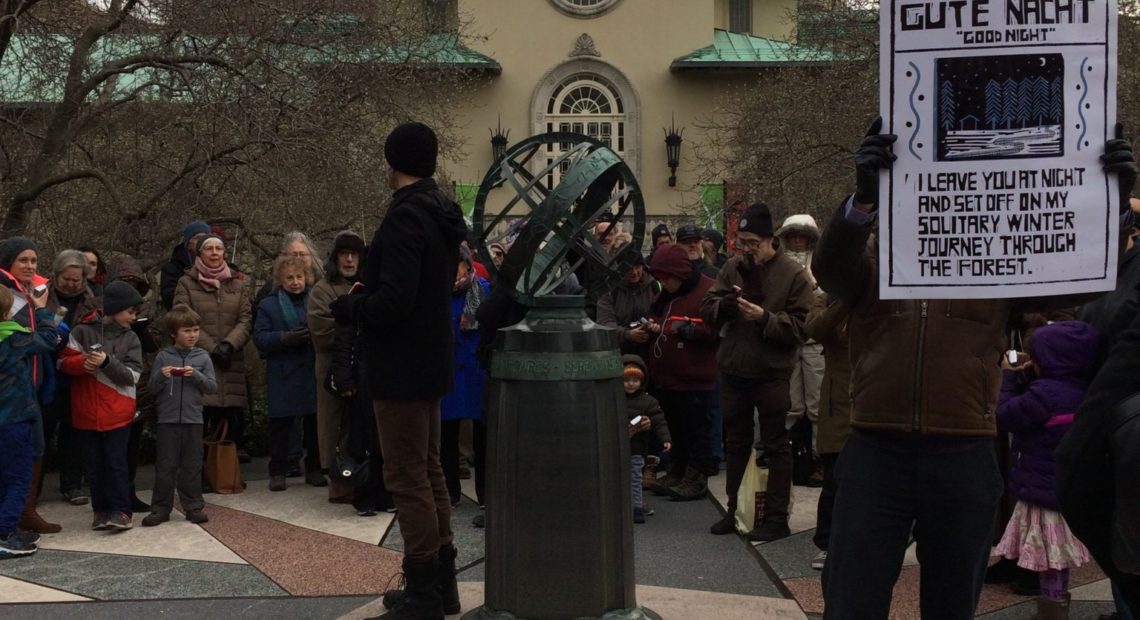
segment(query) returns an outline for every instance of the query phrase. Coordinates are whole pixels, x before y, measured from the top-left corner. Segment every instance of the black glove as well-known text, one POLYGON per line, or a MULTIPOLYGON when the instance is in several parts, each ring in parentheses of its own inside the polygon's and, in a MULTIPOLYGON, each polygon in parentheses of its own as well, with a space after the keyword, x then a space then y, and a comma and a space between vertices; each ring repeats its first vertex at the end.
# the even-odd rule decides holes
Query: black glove
POLYGON ((210 354, 214 364, 220 370, 225 371, 230 368, 234 351, 233 346, 227 342, 222 342, 215 347, 214 351, 210 354))
POLYGON ((342 295, 333 301, 330 305, 330 311, 335 321, 341 325, 351 325, 355 323, 354 316, 354 303, 356 295, 342 295))
POLYGON ((718 312, 719 317, 725 320, 731 320, 735 319, 739 316, 738 295, 734 292, 724 296, 719 303, 718 312))
POLYGON ((855 155, 856 179, 856 189, 854 199, 856 203, 876 205, 878 201, 879 187, 879 172, 883 169, 890 169, 896 158, 892 151, 892 144, 897 140, 897 136, 892 134, 881 134, 882 124, 882 118, 878 117, 871 125, 855 155))
POLYGON ((1130 209, 1130 198, 1137 179, 1138 169, 1133 149, 1129 141, 1123 137, 1123 123, 1116 123, 1114 130, 1114 138, 1106 142, 1104 154, 1100 158, 1103 163, 1103 169, 1106 173, 1118 175, 1118 180, 1120 204, 1119 203, 1120 213, 1127 213, 1130 209))
POLYGON ((682 339, 691 341, 699 339, 701 335, 699 328, 696 324, 690 321, 684 321, 677 327, 676 332, 682 339))
POLYGON ((282 344, 287 347, 297 347, 306 345, 310 342, 311 338, 310 332, 308 327, 303 327, 295 330, 284 332, 281 337, 282 344))

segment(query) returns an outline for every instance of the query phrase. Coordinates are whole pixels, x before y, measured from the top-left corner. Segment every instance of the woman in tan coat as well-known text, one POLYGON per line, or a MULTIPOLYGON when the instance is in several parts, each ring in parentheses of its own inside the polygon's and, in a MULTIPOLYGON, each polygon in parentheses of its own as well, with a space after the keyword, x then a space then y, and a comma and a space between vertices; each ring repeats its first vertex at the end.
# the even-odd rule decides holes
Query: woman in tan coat
POLYGON ((207 428, 212 429, 223 420, 228 423, 228 436, 243 449, 243 415, 247 400, 245 363, 242 350, 250 339, 252 326, 250 293, 244 275, 231 268, 225 261, 225 249, 223 241, 215 235, 207 235, 198 242, 198 254, 193 264, 179 280, 174 297, 174 304, 186 304, 201 316, 201 330, 198 346, 209 352, 215 367, 218 384, 217 392, 205 398, 204 416, 207 428))

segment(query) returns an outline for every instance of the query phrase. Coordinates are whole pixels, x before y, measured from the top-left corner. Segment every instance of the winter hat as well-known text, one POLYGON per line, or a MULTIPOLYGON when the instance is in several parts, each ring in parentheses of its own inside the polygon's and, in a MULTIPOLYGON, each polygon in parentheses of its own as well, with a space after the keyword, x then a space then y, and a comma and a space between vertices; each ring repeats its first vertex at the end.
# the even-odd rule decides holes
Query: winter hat
POLYGON ((782 238, 786 235, 792 233, 805 235, 811 239, 813 243, 819 240, 820 232, 817 223, 811 215, 807 214, 798 214, 787 217, 784 221, 782 225, 776 232, 776 236, 782 238))
POLYGON ((624 366, 623 375, 623 379, 635 378, 644 381, 644 372, 640 367, 635 364, 628 364, 624 366))
POLYGON ((678 242, 682 242, 694 239, 701 239, 702 237, 701 229, 696 226, 697 225, 685 225, 678 229, 676 239, 678 242))
POLYGON ((333 245, 330 256, 335 257, 340 251, 352 251, 361 255, 365 254, 366 246, 362 237, 353 231, 346 230, 338 233, 334 238, 333 245))
POLYGON ((689 259, 687 250, 681 246, 672 244, 658 249, 654 254, 651 260, 650 267, 651 274, 658 280, 662 280, 668 277, 674 277, 684 280, 690 276, 694 269, 693 264, 689 259))
POLYGON ((716 250, 719 251, 724 247, 725 241, 724 235, 714 228, 707 228, 702 231, 702 237, 707 240, 713 243, 716 250))
POLYGON ((663 223, 664 224, 660 224, 653 229, 651 235, 651 243, 656 243, 656 240, 660 237, 665 236, 672 237, 667 225, 663 223))
POLYGON ((438 151, 438 142, 435 132, 428 126, 418 122, 409 122, 396 127, 387 137, 384 147, 384 156, 388 164, 395 170, 416 178, 429 178, 435 174, 438 151))
POLYGON ((622 357, 623 369, 623 373, 631 367, 640 371, 643 379, 647 371, 647 366, 643 359, 639 355, 633 354, 624 354, 622 357))
POLYGON ((195 253, 200 254, 202 249, 207 242, 212 239, 218 240, 224 247, 225 243, 224 238, 220 235, 212 233, 206 233, 199 238, 195 248, 195 253))
POLYGON ((211 232, 210 226, 204 221, 198 220, 187 224, 183 231, 182 239, 183 243, 190 241, 194 236, 198 234, 211 232))
POLYGON ((8 271, 21 253, 27 250, 34 250, 38 256, 40 252, 34 241, 26 237, 12 237, 0 242, 0 269, 8 271))
POLYGON ((110 316, 143 303, 143 299, 136 289, 124 281, 116 280, 107 285, 103 291, 103 311, 105 316, 110 316))
POLYGON ((738 232, 747 232, 755 234, 761 237, 770 238, 774 236, 773 232, 772 217, 768 206, 762 202, 757 202, 747 208, 739 221, 738 228, 738 232))

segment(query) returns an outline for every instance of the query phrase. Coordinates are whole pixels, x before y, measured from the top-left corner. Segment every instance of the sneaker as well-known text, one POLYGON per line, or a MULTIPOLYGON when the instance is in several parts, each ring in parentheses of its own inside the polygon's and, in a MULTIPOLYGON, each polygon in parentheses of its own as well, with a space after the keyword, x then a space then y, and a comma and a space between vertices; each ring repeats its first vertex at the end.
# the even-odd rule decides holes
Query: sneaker
POLYGON ((633 509, 633 522, 636 524, 644 524, 646 521, 646 516, 644 511, 641 507, 637 507, 633 509))
POLYGON ((478 513, 472 520, 472 525, 476 528, 485 528, 485 513, 478 513))
POLYGON ((156 513, 150 513, 141 522, 142 526, 147 527, 153 527, 165 522, 169 521, 170 518, 168 514, 156 513))
POLYGON ((37 545, 41 538, 40 533, 29 531, 17 531, 17 535, 19 536, 20 540, 27 544, 37 545))
POLYGON ((107 527, 114 530, 127 530, 133 528, 133 515, 123 512, 119 512, 111 515, 107 522, 107 527))
POLYGON ((286 475, 286 477, 291 478, 302 477, 302 472, 299 461, 291 463, 288 468, 286 475))
POLYGON ((731 510, 710 527, 710 532, 715 535, 725 535, 735 533, 736 529, 735 523, 734 510, 731 510))
POLYGON ((89 495, 81 489, 70 489, 61 492, 63 500, 74 506, 79 506, 88 504, 90 500, 89 495))
POLYGON ((210 519, 203 509, 193 509, 187 511, 185 516, 187 521, 194 524, 200 524, 207 523, 210 519))
POLYGON ((107 529, 110 516, 108 513, 95 513, 93 516, 92 529, 97 531, 107 529))
POLYGON ((268 486, 270 491, 276 492, 281 491, 285 491, 287 487, 286 476, 282 475, 272 475, 268 486))
POLYGON ((752 542, 769 542, 781 539, 790 536, 790 529, 786 523, 778 523, 764 519, 760 525, 752 530, 748 535, 748 539, 752 542))
POLYGON ((30 555, 35 553, 39 549, 36 545, 25 542, 17 532, 14 531, 9 533, 6 537, 0 539, 0 559, 30 555))
POLYGON ((824 569, 828 555, 828 551, 824 550, 816 554, 811 561, 811 569, 821 571, 824 569))
POLYGON ((308 485, 316 487, 328 487, 328 482, 327 480, 320 470, 313 470, 306 473, 305 478, 308 485))
POLYGON ((356 508, 357 515, 361 517, 373 517, 378 515, 378 513, 373 507, 369 507, 356 508))

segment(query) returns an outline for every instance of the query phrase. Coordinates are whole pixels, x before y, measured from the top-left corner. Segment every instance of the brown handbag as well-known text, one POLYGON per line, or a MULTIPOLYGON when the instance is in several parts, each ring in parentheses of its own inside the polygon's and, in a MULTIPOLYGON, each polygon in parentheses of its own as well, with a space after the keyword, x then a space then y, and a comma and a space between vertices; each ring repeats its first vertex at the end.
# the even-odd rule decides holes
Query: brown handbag
POLYGON ((236 444, 231 440, 226 439, 228 428, 227 421, 222 421, 213 435, 204 440, 206 451, 204 467, 205 478, 215 493, 224 494, 237 494, 244 492, 245 484, 242 478, 236 444))

